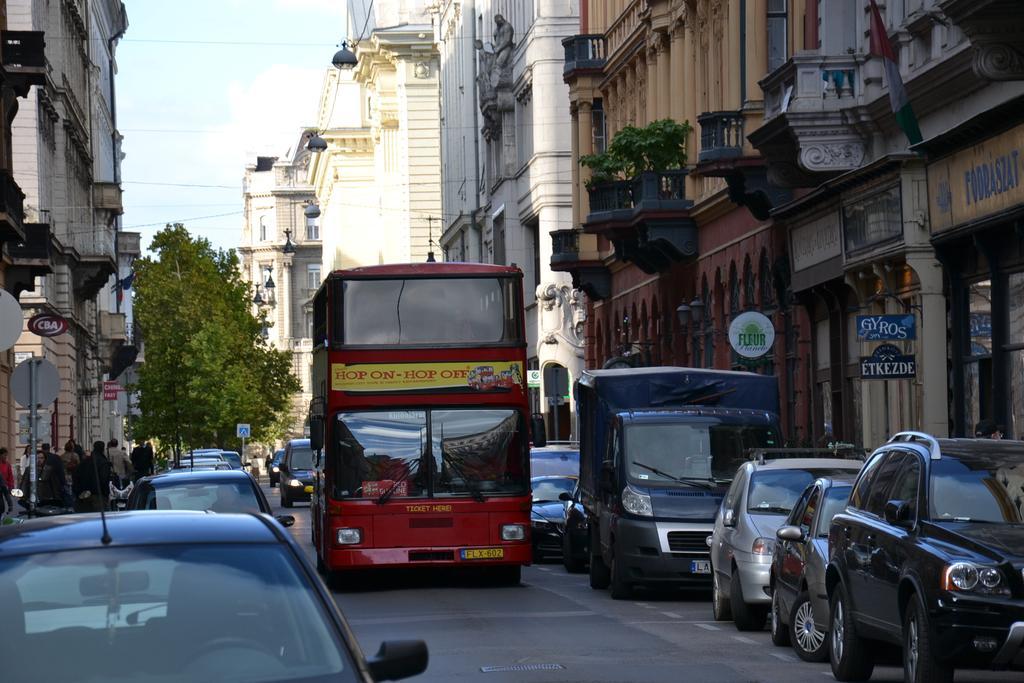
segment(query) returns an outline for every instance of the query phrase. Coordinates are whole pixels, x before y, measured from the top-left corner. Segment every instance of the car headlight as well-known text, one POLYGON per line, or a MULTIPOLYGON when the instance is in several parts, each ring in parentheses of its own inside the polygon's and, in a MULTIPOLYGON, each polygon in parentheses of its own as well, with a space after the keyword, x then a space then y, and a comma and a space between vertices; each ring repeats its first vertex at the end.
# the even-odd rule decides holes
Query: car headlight
POLYGON ((771 556, 773 553, 775 540, 763 537, 758 537, 753 542, 751 551, 754 555, 765 556, 771 556))
POLYGON ((649 517, 653 516, 653 510, 650 496, 637 491, 628 486, 623 489, 621 498, 623 507, 627 512, 635 515, 649 517))
POLYGON ((359 544, 362 540, 361 529, 357 528, 340 528, 336 530, 336 539, 338 544, 343 545, 359 544))
POLYGON ((504 541, 521 541, 526 539, 525 526, 519 524, 506 524, 501 526, 501 539, 504 541))
POLYGON ((273 466, 272 469, 273 472, 278 473, 279 473, 280 470, 278 466, 273 466))
POLYGON ((302 482, 297 479, 290 479, 288 482, 288 486, 293 487, 298 487, 302 486, 302 482))
POLYGON ((979 566, 969 562, 956 562, 947 566, 943 571, 942 586, 944 590, 956 592, 965 592, 969 591, 992 594, 1009 594, 1009 589, 1003 580, 1001 572, 997 568, 979 566))

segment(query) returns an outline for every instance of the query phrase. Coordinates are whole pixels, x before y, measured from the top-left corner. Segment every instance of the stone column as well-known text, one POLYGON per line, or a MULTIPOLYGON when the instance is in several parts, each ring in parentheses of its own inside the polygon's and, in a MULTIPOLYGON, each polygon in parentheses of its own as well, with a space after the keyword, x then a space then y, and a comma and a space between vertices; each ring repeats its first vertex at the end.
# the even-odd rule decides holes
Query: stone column
MULTIPOLYGON (((729 0, 728 5, 728 18, 724 27, 725 33, 725 44, 727 51, 724 58, 726 62, 723 70, 724 78, 722 98, 723 110, 738 110, 742 106, 740 81, 741 77, 740 58, 742 47, 740 43, 740 25, 739 4, 738 0, 729 0)), ((763 13, 765 5, 761 3, 747 3, 747 15, 763 13)), ((759 38, 763 44, 766 40, 766 34, 759 34, 759 38)), ((748 35, 746 41, 749 46, 753 36, 748 35)), ((750 64, 747 63, 747 73, 751 71, 750 64)), ((763 70, 757 72, 763 73, 763 70)))
POLYGON ((948 381, 946 349, 947 329, 946 300, 943 294, 941 265, 928 253, 910 253, 907 258, 907 263, 916 273, 920 282, 920 296, 922 308, 919 315, 918 348, 918 376, 928 382, 921 394, 922 406, 922 430, 933 435, 943 437, 948 436, 949 407, 947 397, 948 381))
MULTIPOLYGON (((592 120, 592 103, 588 100, 579 100, 576 119, 577 125, 575 143, 580 157, 593 153, 592 120)), ((574 183, 574 190, 577 194, 577 201, 573 204, 575 213, 573 226, 581 225, 589 210, 589 201, 584 184, 591 174, 587 168, 574 168, 574 173, 578 173, 579 183, 574 183)), ((606 116, 608 111, 606 106, 606 116)))
POLYGON ((282 329, 278 336, 281 341, 281 348, 291 350, 291 339, 292 335, 291 324, 291 306, 294 298, 292 288, 292 275, 293 257, 289 255, 283 255, 281 264, 280 279, 280 295, 278 304, 282 309, 281 321, 282 329))
POLYGON ((671 95, 670 78, 670 68, 669 39, 667 34, 659 33, 657 41, 657 118, 662 119, 671 117, 670 104, 671 95))
POLYGON ((683 31, 680 27, 670 33, 669 62, 669 85, 666 89, 669 94, 670 101, 669 108, 669 117, 678 122, 682 122, 687 117, 684 109, 685 91, 689 86, 684 77, 685 62, 684 55, 685 44, 683 31))

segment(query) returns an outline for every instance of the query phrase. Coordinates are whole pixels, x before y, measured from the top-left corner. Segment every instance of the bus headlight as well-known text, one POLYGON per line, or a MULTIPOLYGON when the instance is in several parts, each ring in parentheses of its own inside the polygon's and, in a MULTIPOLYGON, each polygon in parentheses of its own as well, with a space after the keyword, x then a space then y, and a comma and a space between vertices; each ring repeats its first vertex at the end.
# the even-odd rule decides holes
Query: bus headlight
POLYGON ((357 528, 340 528, 336 530, 336 540, 339 545, 344 545, 359 544, 362 540, 361 529, 357 528))
POLYGON ((501 526, 501 537, 503 541, 521 541, 526 539, 525 526, 519 524, 507 524, 501 526))

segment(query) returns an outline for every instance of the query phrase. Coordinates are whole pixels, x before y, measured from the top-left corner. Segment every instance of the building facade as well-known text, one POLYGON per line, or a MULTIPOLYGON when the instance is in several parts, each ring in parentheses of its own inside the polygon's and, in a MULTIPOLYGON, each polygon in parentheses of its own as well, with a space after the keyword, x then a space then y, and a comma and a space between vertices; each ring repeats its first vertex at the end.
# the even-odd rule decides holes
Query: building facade
POLYGON ((438 6, 436 20, 441 61, 443 222, 442 248, 445 260, 516 264, 523 270, 529 356, 533 410, 544 414, 550 437, 568 439, 574 434, 573 403, 553 387, 544 387, 543 370, 555 366, 567 368, 570 384, 583 369, 583 333, 586 311, 585 297, 568 274, 551 270, 551 234, 571 226, 571 149, 567 89, 562 77, 562 40, 576 32, 579 22, 579 3, 569 0, 478 0, 474 2, 449 1, 438 6))
POLYGON ((312 325, 312 297, 321 283, 323 259, 319 216, 308 215, 316 205, 313 188, 308 181, 311 154, 306 148, 312 130, 305 130, 298 136, 294 147, 284 157, 258 157, 246 169, 243 183, 244 223, 238 249, 243 275, 255 286, 254 306, 266 314, 268 321, 265 336, 271 347, 292 352, 293 373, 301 381, 302 390, 293 397, 292 422, 287 438, 302 438, 306 433, 305 421, 311 395, 312 325))
POLYGON ((113 368, 112 349, 127 341, 126 319, 115 310, 109 310, 100 294, 118 272, 117 237, 118 217, 121 213, 120 156, 113 92, 115 45, 128 26, 123 3, 113 0, 43 3, 26 0, 8 0, 8 26, 17 31, 41 31, 59 38, 45 44, 46 80, 33 89, 16 116, 12 138, 15 178, 25 193, 26 220, 41 226, 26 256, 39 257, 48 249, 50 272, 35 279, 20 296, 26 319, 41 311, 59 315, 69 322, 68 332, 55 337, 40 337, 25 330, 15 354, 43 356, 57 366, 61 382, 60 394, 48 411, 50 420, 42 440, 57 443, 72 438, 85 443, 114 436, 104 418, 103 382, 113 368))
POLYGON ((579 34, 564 41, 564 76, 570 90, 573 191, 572 224, 553 234, 552 268, 570 273, 589 301, 586 323, 586 366, 674 365, 750 370, 779 376, 784 433, 791 444, 812 445, 822 436, 813 430, 809 378, 810 321, 791 293, 787 244, 770 211, 791 199, 792 193, 769 180, 766 161, 746 138, 761 126, 765 107, 758 80, 804 46, 803 19, 807 1, 748 3, 741 0, 615 0, 582 2, 579 34), (622 130, 655 136, 675 124, 687 125, 685 163, 676 168, 644 168, 631 177, 594 178, 579 158, 604 153, 622 130), (774 344, 760 357, 748 360, 729 345, 729 324, 746 311, 764 315, 774 334, 774 344))

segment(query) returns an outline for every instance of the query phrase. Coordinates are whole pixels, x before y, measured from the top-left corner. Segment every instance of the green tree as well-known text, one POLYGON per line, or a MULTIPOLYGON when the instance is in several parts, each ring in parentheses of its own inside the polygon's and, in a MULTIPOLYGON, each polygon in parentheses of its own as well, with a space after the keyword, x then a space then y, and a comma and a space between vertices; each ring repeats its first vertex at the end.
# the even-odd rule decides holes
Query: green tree
POLYGON ((627 126, 617 132, 604 152, 592 155, 585 155, 580 158, 580 164, 591 169, 592 174, 589 185, 632 178, 645 171, 665 171, 685 167, 687 160, 686 141, 692 129, 688 122, 679 123, 671 119, 655 120, 643 128, 627 126))
POLYGON ((282 419, 290 412, 292 395, 301 387, 291 371, 291 353, 268 347, 261 333, 267 319, 251 314, 251 290, 241 276, 235 251, 214 250, 207 239, 192 237, 182 224, 173 224, 156 234, 150 248, 155 255, 136 261, 134 315, 141 328, 145 346, 145 361, 140 368, 137 388, 141 415, 132 428, 136 438, 153 438, 163 443, 196 447, 234 445, 236 423, 250 423, 253 440, 268 440, 280 435, 282 419))

